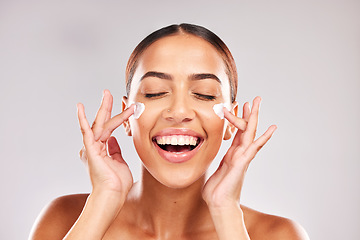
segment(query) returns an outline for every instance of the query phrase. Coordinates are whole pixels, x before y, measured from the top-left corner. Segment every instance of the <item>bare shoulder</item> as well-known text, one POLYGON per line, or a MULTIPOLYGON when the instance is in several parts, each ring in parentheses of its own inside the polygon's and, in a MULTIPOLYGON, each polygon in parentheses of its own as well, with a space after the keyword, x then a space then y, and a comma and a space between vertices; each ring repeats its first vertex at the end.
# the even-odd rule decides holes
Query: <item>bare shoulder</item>
POLYGON ((244 214, 245 222, 251 239, 257 239, 292 240, 310 240, 306 232, 302 226, 296 222, 290 219, 278 216, 263 213, 241 205, 241 209, 243 210, 244 214))
POLYGON ((81 213, 86 201, 89 194, 76 194, 72 195, 68 195, 59 197, 50 202, 41 212, 35 222, 31 231, 29 239, 35 240, 36 239, 62 239, 70 229, 77 219, 81 213))

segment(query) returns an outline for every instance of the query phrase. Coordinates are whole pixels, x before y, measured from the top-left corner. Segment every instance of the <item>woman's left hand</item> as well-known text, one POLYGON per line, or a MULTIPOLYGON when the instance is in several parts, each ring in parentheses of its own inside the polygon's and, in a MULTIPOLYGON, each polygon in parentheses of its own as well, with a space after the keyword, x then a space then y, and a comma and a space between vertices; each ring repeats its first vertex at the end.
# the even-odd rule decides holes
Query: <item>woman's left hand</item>
POLYGON ((258 120, 258 116, 261 99, 260 97, 256 97, 253 101, 253 105, 251 111, 250 110, 249 103, 245 103, 243 107, 243 118, 239 118, 224 108, 224 115, 227 120, 237 128, 237 132, 234 138, 231 146, 223 158, 217 170, 207 181, 203 189, 202 196, 210 209, 220 209, 234 206, 234 203, 238 205, 245 175, 249 165, 257 153, 266 143, 271 137, 277 127, 274 125, 270 126, 264 134, 256 140, 255 139, 258 120))

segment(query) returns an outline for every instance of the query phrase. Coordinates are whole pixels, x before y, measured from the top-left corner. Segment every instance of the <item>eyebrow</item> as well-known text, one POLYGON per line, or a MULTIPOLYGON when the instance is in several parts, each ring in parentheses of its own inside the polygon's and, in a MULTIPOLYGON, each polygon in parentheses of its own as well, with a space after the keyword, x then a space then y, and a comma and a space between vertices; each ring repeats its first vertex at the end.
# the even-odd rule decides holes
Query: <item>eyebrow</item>
POLYGON ((201 73, 199 74, 192 74, 190 77, 191 80, 198 80, 209 79, 213 79, 220 83, 221 85, 221 81, 220 80, 216 75, 208 73, 201 73))
MULTIPOLYGON (((173 79, 172 75, 160 72, 153 71, 149 71, 142 76, 140 80, 141 82, 144 78, 151 77, 155 77, 160 79, 171 80, 173 79)), ((191 74, 189 78, 191 80, 198 80, 209 79, 213 79, 220 83, 221 85, 221 82, 219 78, 214 74, 208 73, 200 73, 198 74, 191 74)))
POLYGON ((141 77, 140 81, 141 81, 145 78, 150 77, 154 77, 167 80, 172 80, 172 76, 168 74, 159 72, 151 71, 150 71, 146 73, 141 77))

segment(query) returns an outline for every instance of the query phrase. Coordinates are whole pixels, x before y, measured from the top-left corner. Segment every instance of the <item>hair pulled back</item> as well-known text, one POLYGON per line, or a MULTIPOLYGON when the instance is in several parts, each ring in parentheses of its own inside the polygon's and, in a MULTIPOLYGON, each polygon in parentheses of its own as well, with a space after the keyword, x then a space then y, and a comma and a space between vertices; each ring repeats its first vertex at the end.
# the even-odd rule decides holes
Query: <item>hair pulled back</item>
POLYGON ((238 80, 236 65, 232 55, 230 51, 223 41, 214 33, 207 29, 201 26, 190 24, 183 23, 178 25, 176 24, 165 27, 158 30, 152 33, 142 40, 136 47, 132 53, 128 61, 126 69, 126 90, 127 96, 129 96, 131 84, 132 80, 138 64, 138 61, 141 55, 151 44, 160 39, 169 36, 180 34, 190 34, 201 38, 205 40, 215 47, 221 56, 226 66, 226 73, 229 79, 231 95, 231 100, 233 103, 236 99, 238 80))

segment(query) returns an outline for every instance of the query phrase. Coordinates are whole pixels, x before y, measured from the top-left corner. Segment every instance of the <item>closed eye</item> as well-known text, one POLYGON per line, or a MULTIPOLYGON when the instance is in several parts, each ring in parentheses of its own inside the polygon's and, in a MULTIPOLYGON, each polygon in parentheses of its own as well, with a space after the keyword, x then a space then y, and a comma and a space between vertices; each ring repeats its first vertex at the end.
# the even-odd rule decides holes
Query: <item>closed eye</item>
POLYGON ((212 95, 207 95, 198 93, 194 93, 194 94, 198 99, 207 101, 211 101, 216 99, 216 97, 212 95))
POLYGON ((158 93, 149 93, 145 94, 145 97, 148 98, 154 98, 162 96, 168 93, 166 92, 162 92, 158 93))

